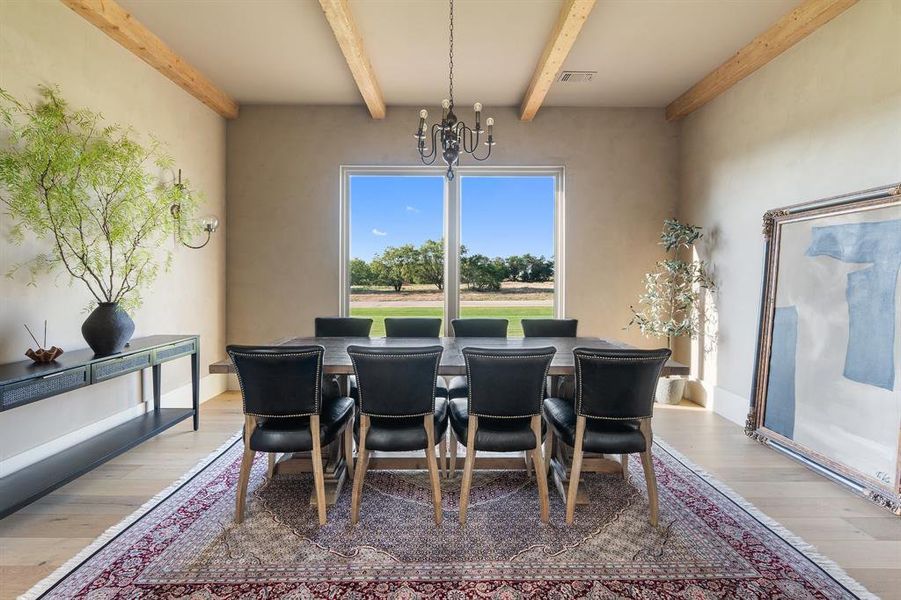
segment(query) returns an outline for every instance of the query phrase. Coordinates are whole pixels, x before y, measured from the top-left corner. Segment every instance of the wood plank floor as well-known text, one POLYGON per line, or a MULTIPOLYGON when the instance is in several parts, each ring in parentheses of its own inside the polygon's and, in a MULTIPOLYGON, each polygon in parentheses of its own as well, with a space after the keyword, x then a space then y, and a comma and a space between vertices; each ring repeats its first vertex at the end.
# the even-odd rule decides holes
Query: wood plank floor
MULTIPOLYGON (((740 427, 693 405, 657 408, 654 421, 655 435, 687 456, 846 569, 849 574, 882 598, 901 600, 901 520, 858 497, 791 460, 746 438, 740 427)), ((240 428, 242 421, 240 398, 236 393, 226 393, 202 405, 201 431, 193 432, 189 422, 182 423, 16 513, 0 521, 0 600, 15 598, 160 491, 219 446, 240 428)))

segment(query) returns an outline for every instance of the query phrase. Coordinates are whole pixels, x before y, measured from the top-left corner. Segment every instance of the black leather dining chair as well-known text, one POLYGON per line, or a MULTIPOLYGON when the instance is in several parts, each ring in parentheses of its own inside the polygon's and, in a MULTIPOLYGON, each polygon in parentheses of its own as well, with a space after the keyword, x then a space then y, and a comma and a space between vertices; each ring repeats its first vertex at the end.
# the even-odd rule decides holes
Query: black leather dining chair
MULTIPOLYGON (((386 317, 385 322, 386 338, 435 338, 439 338, 442 318, 416 317, 386 317)), ((437 396, 448 398, 447 381, 440 375, 437 379, 436 390, 437 396)))
MULTIPOLYGON (((477 337, 507 338, 508 319, 486 318, 462 318, 452 320, 452 330, 456 338, 477 337)), ((460 398, 466 398, 468 394, 467 381, 466 376, 455 376, 448 381, 448 395, 449 399, 460 398)))
POLYGON ((492 318, 461 318, 451 320, 454 337, 486 337, 503 338, 507 337, 508 323, 508 319, 492 318))
POLYGON ((573 351, 576 370, 576 402, 558 398, 549 398, 544 400, 544 415, 556 438, 574 449, 567 496, 566 523, 573 523, 576 498, 584 452, 621 455, 623 476, 628 478, 628 454, 640 453, 648 491, 650 522, 656 528, 659 514, 656 480, 652 459, 652 432, 651 423, 656 385, 662 369, 671 354, 670 350, 604 349, 577 348, 573 351))
POLYGON ((524 337, 577 337, 578 319, 521 319, 524 337))
POLYGON ((316 317, 314 323, 314 335, 317 337, 369 337, 374 319, 369 318, 351 317, 316 317))
POLYGON ((385 324, 386 337, 417 338, 438 338, 440 334, 442 318, 414 317, 386 317, 385 324))
MULTIPOLYGON (((319 337, 369 337, 373 322, 372 318, 346 317, 316 317, 314 323, 314 336, 319 337)), ((348 376, 346 392, 353 398, 357 398, 356 382, 354 376, 348 376)), ((339 379, 335 376, 328 376, 323 382, 335 390, 340 389, 339 379)), ((352 468, 352 464, 348 464, 348 469, 352 468)))
POLYGON ((439 363, 443 350, 442 346, 374 348, 352 345, 347 350, 353 364, 359 391, 359 418, 355 424, 358 453, 352 498, 351 519, 353 524, 358 523, 363 482, 372 451, 406 451, 425 450, 432 489, 435 522, 440 525, 442 518, 440 483, 435 448, 443 438, 447 425, 447 401, 436 397, 435 385, 439 363))
POLYGON ((526 452, 533 462, 539 491, 541 521, 546 523, 549 517, 547 476, 543 454, 544 424, 541 416, 545 379, 556 351, 554 347, 518 349, 463 348, 463 352, 469 384, 468 398, 451 399, 449 408, 451 428, 458 439, 466 440, 466 455, 461 491, 459 520, 463 525, 466 521, 476 451, 507 452, 526 452))
MULTIPOLYGON (((578 319, 521 319, 524 337, 562 337, 573 338, 577 336, 578 324, 578 319)), ((552 377, 548 387, 548 395, 563 398, 574 398, 574 379, 569 376, 561 376, 556 378, 552 377)))
POLYGON ((321 385, 322 363, 324 348, 318 345, 298 346, 251 346, 229 345, 227 351, 235 367, 241 390, 245 417, 244 436, 244 448, 237 491, 235 522, 243 523, 246 493, 251 469, 256 451, 269 453, 269 474, 272 475, 276 453, 311 451, 319 524, 326 524, 326 513, 322 448, 330 444, 344 432, 345 452, 351 440, 352 429, 348 425, 352 422, 353 400, 348 397, 324 396, 321 385))

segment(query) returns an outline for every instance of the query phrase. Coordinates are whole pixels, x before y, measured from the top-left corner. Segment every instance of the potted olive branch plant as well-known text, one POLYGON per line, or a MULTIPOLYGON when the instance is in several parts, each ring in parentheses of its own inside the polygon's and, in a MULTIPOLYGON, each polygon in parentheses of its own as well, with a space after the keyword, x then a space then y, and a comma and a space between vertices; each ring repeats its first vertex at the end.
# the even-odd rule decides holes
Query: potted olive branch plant
POLYGON ((104 124, 101 115, 86 109, 71 109, 55 88, 41 87, 39 102, 33 105, 22 103, 0 88, 0 156, 0 199, 11 219, 10 240, 23 244, 27 233, 50 242, 50 248, 24 263, 11 266, 8 277, 26 271, 30 285, 35 285, 38 275, 62 269, 86 287, 94 299, 88 307, 93 309, 81 328, 88 345, 98 354, 120 353, 134 331, 134 323, 126 311, 141 306, 141 293, 171 261, 171 252, 162 248, 164 240, 175 233, 177 225, 169 207, 179 205, 181 218, 188 222, 196 207, 196 200, 188 185, 163 180, 163 173, 171 173, 173 162, 156 139, 142 145, 131 128, 104 124))
MULTIPOLYGON (((633 317, 628 326, 637 326, 645 336, 666 338, 668 347, 672 348, 674 338, 686 336, 695 337, 701 328, 700 315, 701 290, 715 290, 715 285, 708 271, 706 262, 699 260, 683 260, 680 256, 690 253, 694 245, 703 235, 701 227, 682 223, 675 219, 665 219, 660 243, 669 255, 666 259, 657 262, 655 271, 645 275, 644 282, 645 291, 639 298, 639 307, 631 307, 633 317)), ((657 401, 678 405, 684 393, 685 379, 677 376, 661 378, 657 388, 657 401)))

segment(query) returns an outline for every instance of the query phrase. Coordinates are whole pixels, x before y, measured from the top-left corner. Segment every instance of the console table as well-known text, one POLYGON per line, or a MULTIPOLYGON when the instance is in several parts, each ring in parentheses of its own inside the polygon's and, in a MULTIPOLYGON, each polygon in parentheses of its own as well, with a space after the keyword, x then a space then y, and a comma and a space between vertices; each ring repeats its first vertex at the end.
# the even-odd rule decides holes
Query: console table
POLYGON ((148 368, 152 369, 153 410, 132 419, 54 455, 0 479, 0 519, 187 418, 192 417, 194 430, 199 427, 199 337, 194 335, 157 335, 132 339, 123 352, 106 356, 95 356, 89 348, 67 352, 51 363, 41 364, 25 361, 0 365, 0 412, 10 410, 57 395, 148 368), (186 356, 191 356, 192 376, 192 404, 190 408, 161 408, 161 364, 186 356))

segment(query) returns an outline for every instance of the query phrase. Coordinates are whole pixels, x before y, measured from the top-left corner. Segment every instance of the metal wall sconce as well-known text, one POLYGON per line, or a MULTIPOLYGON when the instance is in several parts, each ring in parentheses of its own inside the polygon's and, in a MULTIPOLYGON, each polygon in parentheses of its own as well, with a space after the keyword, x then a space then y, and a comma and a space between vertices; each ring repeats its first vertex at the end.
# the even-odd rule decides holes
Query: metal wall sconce
MULTIPOLYGON (((213 215, 208 215, 201 218, 200 222, 202 230, 206 232, 206 239, 200 245, 193 245, 187 242, 182 239, 181 222, 181 206, 178 204, 173 204, 170 208, 170 212, 176 223, 176 237, 181 244, 192 249, 200 249, 204 247, 209 243, 212 233, 218 229, 219 225, 219 219, 213 215)), ((178 181, 175 185, 179 188, 183 188, 181 173, 181 169, 178 170, 178 181)))

